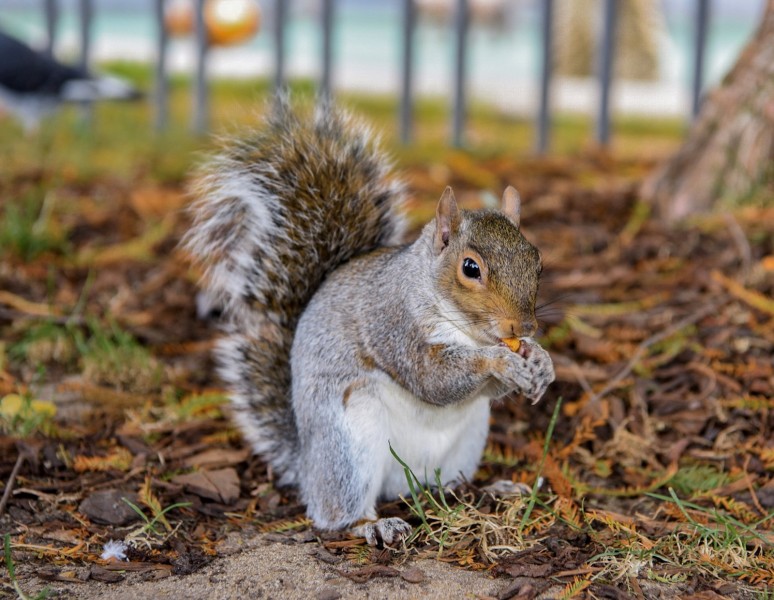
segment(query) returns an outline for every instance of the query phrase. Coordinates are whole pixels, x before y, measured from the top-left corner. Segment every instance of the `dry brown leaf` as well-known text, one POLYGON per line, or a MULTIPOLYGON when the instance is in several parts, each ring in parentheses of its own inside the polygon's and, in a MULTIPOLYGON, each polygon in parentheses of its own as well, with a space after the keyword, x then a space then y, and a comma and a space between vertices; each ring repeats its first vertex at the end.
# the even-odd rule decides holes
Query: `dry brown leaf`
POLYGON ((191 492, 199 496, 210 499, 223 504, 233 504, 239 497, 240 491, 239 478, 234 468, 227 468, 213 471, 197 471, 192 473, 175 476, 171 481, 183 485, 191 492))
POLYGON ((230 466, 234 466, 245 461, 250 455, 249 447, 238 450, 234 450, 218 448, 213 448, 189 457, 184 460, 184 465, 189 468, 193 467, 207 469, 212 469, 230 466))

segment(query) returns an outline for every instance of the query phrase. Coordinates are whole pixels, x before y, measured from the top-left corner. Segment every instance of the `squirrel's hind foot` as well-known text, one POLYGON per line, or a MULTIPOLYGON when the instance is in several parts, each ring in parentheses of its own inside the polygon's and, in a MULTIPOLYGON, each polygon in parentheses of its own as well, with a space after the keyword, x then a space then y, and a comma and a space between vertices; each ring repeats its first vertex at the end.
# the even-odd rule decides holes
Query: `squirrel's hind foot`
POLYGON ((528 484, 522 483, 516 483, 509 480, 498 480, 483 488, 482 490, 497 499, 515 496, 529 496, 532 492, 532 488, 528 484))
POLYGON ((358 525, 352 528, 352 533, 357 536, 364 537, 370 546, 375 546, 380 539, 385 545, 391 545, 407 538, 412 532, 412 527, 405 521, 396 517, 391 518, 383 518, 358 525))

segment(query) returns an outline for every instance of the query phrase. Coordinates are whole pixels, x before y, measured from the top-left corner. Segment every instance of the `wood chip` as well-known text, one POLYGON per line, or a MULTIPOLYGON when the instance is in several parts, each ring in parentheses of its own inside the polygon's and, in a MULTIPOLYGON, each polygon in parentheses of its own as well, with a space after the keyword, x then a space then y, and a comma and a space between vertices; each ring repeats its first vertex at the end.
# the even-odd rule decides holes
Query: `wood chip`
POLYGON ((400 575, 402 579, 410 583, 421 583, 426 580, 426 576, 424 572, 417 567, 411 567, 401 571, 400 575))

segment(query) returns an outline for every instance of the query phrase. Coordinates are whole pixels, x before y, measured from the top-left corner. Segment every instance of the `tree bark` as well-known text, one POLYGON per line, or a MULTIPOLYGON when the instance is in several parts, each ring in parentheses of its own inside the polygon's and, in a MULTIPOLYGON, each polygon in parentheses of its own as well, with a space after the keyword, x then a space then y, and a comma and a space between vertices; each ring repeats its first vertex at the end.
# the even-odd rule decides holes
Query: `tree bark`
POLYGON ((653 204, 658 214, 667 220, 678 220, 691 214, 709 210, 719 202, 738 202, 747 198, 774 197, 774 0, 768 0, 760 28, 744 49, 734 66, 718 87, 706 96, 699 114, 689 131, 686 140, 677 153, 654 171, 644 182, 641 191, 643 199, 653 204))

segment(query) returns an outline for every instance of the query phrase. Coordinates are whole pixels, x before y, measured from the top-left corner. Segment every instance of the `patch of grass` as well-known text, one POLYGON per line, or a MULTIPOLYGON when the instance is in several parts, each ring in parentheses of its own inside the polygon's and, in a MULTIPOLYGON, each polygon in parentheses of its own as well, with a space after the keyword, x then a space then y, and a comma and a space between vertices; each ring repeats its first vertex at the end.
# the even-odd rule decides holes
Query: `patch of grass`
POLYGON ((21 394, 9 394, 0 398, 0 429, 4 434, 22 438, 28 437, 38 432, 48 435, 53 434, 53 419, 56 413, 56 408, 53 403, 34 399, 29 392, 21 394))
POLYGON ((138 514, 145 523, 140 530, 141 534, 149 533, 156 536, 162 535, 162 532, 156 529, 158 523, 163 524, 167 531, 172 531, 172 527, 166 518, 166 513, 177 508, 182 508, 191 506, 192 502, 180 502, 172 504, 164 508, 159 506, 152 509, 153 517, 149 518, 141 508, 126 498, 121 498, 134 512, 138 514))
POLYGON ((163 379, 163 369, 159 362, 129 333, 121 329, 114 323, 104 325, 97 321, 91 321, 89 327, 89 336, 85 343, 85 350, 82 356, 83 374, 85 378, 95 383, 138 393, 147 393, 158 390, 163 379))
POLYGON ((55 194, 40 188, 28 192, 18 199, 8 199, 0 209, 0 258, 6 254, 18 257, 27 262, 47 252, 62 253, 66 251, 67 247, 65 232, 52 216, 55 200, 55 194))
MULTIPOLYGON (((112 320, 104 322, 95 317, 89 317, 85 326, 72 321, 43 321, 32 324, 23 334, 20 340, 8 347, 9 358, 26 363, 30 368, 43 369, 53 364, 69 369, 80 367, 85 378, 93 383, 136 393, 151 393, 159 390, 164 378, 163 366, 128 332, 122 329, 112 320)), ((188 407, 188 413, 194 411, 196 407, 188 407)))
POLYGON ((421 523, 408 542, 428 545, 445 558, 463 562, 485 557, 492 562, 509 553, 527 549, 537 544, 551 527, 560 522, 589 539, 601 550, 583 563, 594 570, 587 576, 570 582, 561 595, 567 597, 595 583, 614 583, 630 577, 644 577, 663 583, 681 583, 698 575, 725 580, 733 580, 750 593, 758 592, 774 575, 774 540, 770 532, 774 511, 764 517, 749 511, 736 514, 726 498, 719 499, 715 508, 680 499, 678 494, 705 502, 717 500, 706 493, 734 481, 732 477, 713 466, 699 464, 682 467, 670 482, 669 495, 646 494, 664 504, 663 518, 650 523, 655 531, 640 527, 637 518, 629 520, 616 513, 584 506, 572 498, 539 493, 544 465, 550 454, 550 442, 558 415, 558 404, 546 433, 535 485, 531 495, 497 499, 492 503, 469 492, 456 493, 443 490, 440 473, 435 473, 435 489, 423 483, 393 450, 393 455, 404 469, 410 493, 404 500, 412 513, 421 523))
POLYGON ((121 498, 142 520, 144 524, 129 533, 124 539, 127 544, 134 547, 143 546, 149 549, 160 546, 173 536, 182 523, 180 522, 173 526, 166 517, 172 510, 191 506, 192 502, 179 502, 163 507, 158 498, 153 494, 151 486, 151 478, 147 476, 139 491, 139 501, 150 511, 151 517, 147 516, 142 508, 126 498, 121 498))
POLYGON ((409 466, 399 456, 390 444, 389 448, 392 455, 404 470, 412 501, 407 503, 412 514, 421 520, 422 524, 419 529, 415 530, 406 542, 411 543, 419 537, 420 533, 424 532, 426 536, 438 545, 439 553, 443 551, 448 535, 459 520, 459 514, 463 506, 460 502, 453 510, 447 502, 441 478, 440 469, 436 469, 434 473, 438 498, 433 494, 433 490, 427 484, 420 481, 409 466), (434 521, 438 526, 434 527, 429 523, 434 521))
POLYGON ((749 592, 756 592, 755 587, 769 582, 774 571, 774 550, 771 539, 763 535, 763 531, 774 518, 774 512, 748 525, 720 510, 681 500, 671 487, 668 495, 647 494, 673 508, 678 522, 662 523, 668 530, 659 534, 645 535, 635 527, 585 514, 587 524, 602 523, 608 526, 600 531, 599 527, 587 527, 587 534, 605 550, 588 560, 588 565, 601 568, 594 578, 612 580, 644 574, 650 579, 664 583, 682 582, 697 575, 736 580, 745 586, 749 592))
MULTIPOLYGON (((24 137, 17 123, 0 120, 0 176, 37 171, 54 174, 64 183, 85 183, 104 177, 132 180, 139 177, 165 183, 179 183, 186 178, 201 151, 213 147, 212 136, 199 137, 191 133, 191 80, 184 76, 171 77, 169 93, 169 126, 162 132, 153 131, 154 111, 152 100, 153 73, 148 65, 120 62, 103 65, 104 70, 123 76, 148 93, 147 99, 133 103, 103 103, 94 107, 91 123, 84 122, 77 108, 67 107, 55 117, 45 121, 37 135, 24 137)), ((371 123, 401 164, 439 162, 450 153, 451 111, 447 98, 422 96, 415 103, 415 122, 414 143, 403 147, 398 140, 398 100, 393 96, 343 92, 336 95, 338 101, 371 123)), ((501 155, 527 155, 532 153, 535 136, 533 120, 504 114, 489 105, 473 102, 469 109, 466 154, 479 158, 501 155)), ((216 79, 210 83, 211 131, 215 136, 238 132, 255 123, 273 88, 269 79, 226 80, 216 79)), ((626 117, 617 119, 613 145, 617 155, 625 157, 641 157, 645 148, 657 148, 661 153, 676 147, 684 129, 680 120, 658 120, 626 117)), ((592 145, 593 123, 589 117, 555 114, 552 149, 558 155, 577 154, 592 145)), ((312 100, 316 94, 315 84, 309 80, 296 80, 290 85, 294 97, 312 100)))
POLYGON ((702 493, 724 486, 732 480, 729 474, 722 471, 716 466, 711 464, 692 464, 688 465, 682 465, 670 481, 670 485, 678 492, 680 496, 690 498, 702 493))
POLYGON ((526 540, 525 534, 536 527, 538 523, 545 522, 547 512, 533 515, 538 498, 538 490, 542 484, 542 472, 562 402, 558 400, 545 439, 542 459, 536 475, 536 482, 529 497, 515 495, 495 499, 495 510, 483 510, 481 499, 475 500, 472 494, 444 491, 440 470, 434 472, 435 487, 431 488, 427 483, 423 483, 390 445, 390 451, 397 462, 403 467, 411 499, 404 499, 411 513, 422 522, 406 542, 410 543, 420 540, 438 547, 439 556, 449 547, 470 546, 473 540, 478 551, 491 559, 503 554, 520 550, 536 542, 526 540), (447 494, 452 498, 448 501, 447 494))
POLYGON ((83 349, 85 345, 83 335, 79 328, 71 325, 58 323, 53 321, 41 321, 33 324, 24 331, 21 340, 9 346, 8 353, 10 358, 19 361, 25 361, 31 365, 36 365, 52 363, 64 366, 72 366, 77 360, 80 355, 79 349, 83 349))
POLYGON ((171 412, 174 420, 184 422, 196 417, 204 417, 216 419, 222 416, 222 407, 229 404, 230 401, 227 395, 220 393, 202 393, 187 396, 179 400, 175 397, 169 398, 167 405, 171 412))

